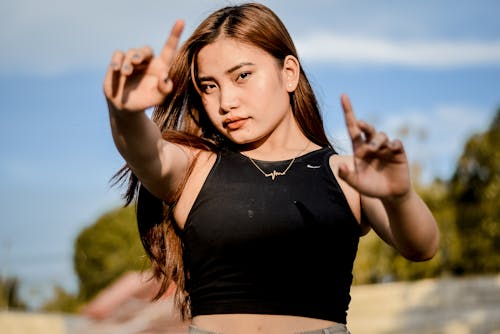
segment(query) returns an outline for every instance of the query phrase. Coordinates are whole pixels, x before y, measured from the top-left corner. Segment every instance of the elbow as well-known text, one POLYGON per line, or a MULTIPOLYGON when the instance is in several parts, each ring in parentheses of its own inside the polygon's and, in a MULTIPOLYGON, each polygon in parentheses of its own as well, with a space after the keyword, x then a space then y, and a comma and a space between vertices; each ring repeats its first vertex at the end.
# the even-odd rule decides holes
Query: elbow
POLYGON ((403 254, 403 255, 407 260, 415 262, 424 262, 430 260, 434 257, 437 252, 438 251, 433 251, 435 252, 416 252, 409 254, 403 254))
POLYGON ((414 262, 422 262, 430 260, 436 255, 439 249, 439 245, 440 243, 439 238, 439 234, 436 235, 431 241, 427 242, 419 247, 416 247, 410 250, 402 251, 401 254, 407 259, 414 262))

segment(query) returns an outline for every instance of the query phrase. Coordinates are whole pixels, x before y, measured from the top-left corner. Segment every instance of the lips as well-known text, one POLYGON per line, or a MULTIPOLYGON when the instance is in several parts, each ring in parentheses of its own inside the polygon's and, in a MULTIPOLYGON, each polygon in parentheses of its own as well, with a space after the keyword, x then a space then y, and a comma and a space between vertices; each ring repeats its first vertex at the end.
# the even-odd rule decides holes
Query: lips
POLYGON ((224 128, 231 130, 236 130, 242 127, 248 118, 238 117, 230 117, 226 119, 225 119, 223 123, 224 128))

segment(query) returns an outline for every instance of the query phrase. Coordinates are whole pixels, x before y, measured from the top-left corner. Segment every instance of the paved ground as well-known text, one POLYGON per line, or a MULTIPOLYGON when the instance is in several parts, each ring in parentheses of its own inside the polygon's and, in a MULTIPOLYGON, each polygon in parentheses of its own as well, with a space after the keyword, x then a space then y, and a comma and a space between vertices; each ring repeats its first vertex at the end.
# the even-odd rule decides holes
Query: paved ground
POLYGON ((403 282, 361 286, 357 286, 352 289, 352 300, 348 320, 349 327, 353 333, 375 333, 394 334, 398 333, 413 334, 432 334, 436 333, 455 334, 500 334, 500 275, 493 276, 458 279, 454 278, 435 280, 426 280, 410 283, 403 282))
POLYGON ((0 312, 0 333, 5 334, 40 334, 44 333, 57 334, 66 334, 66 324, 63 316, 57 315, 23 313, 5 312, 0 312))

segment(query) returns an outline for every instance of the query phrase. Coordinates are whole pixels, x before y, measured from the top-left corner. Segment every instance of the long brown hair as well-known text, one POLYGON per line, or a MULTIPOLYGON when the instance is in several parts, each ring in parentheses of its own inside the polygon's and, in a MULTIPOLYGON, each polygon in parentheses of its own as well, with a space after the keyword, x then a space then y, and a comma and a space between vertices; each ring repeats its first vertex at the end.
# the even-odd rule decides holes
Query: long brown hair
MULTIPOLYGON (((204 110, 197 90, 196 65, 197 55, 202 48, 222 37, 230 38, 258 47, 272 56, 282 66, 287 55, 292 55, 299 59, 293 41, 280 19, 268 8, 260 4, 250 3, 226 7, 214 12, 202 22, 180 49, 170 70, 169 76, 175 88, 163 103, 155 108, 152 118, 162 131, 165 140, 203 150, 217 151, 222 148, 235 145, 216 130, 204 110)), ((155 197, 142 187, 136 176, 125 166, 115 176, 117 183, 128 178, 128 188, 124 196, 127 204, 131 203, 138 192, 137 217, 140 235, 145 249, 152 262, 153 276, 162 283, 157 297, 161 296, 173 281, 177 286, 175 300, 183 318, 189 317, 189 296, 186 290, 185 279, 188 274, 183 265, 181 231, 171 215, 182 190, 181 186, 169 201, 163 201, 155 197)), ((290 96, 290 102, 294 116, 301 130, 308 139, 321 146, 331 146, 326 135, 317 101, 305 73, 301 67, 297 89, 290 96)), ((189 176, 191 167, 186 174, 183 185, 189 176)))

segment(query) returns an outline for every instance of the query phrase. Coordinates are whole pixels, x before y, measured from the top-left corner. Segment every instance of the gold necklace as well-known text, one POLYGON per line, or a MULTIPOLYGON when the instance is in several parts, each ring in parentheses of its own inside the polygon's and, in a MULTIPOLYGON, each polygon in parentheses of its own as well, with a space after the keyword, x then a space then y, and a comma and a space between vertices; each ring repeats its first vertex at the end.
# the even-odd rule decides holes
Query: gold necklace
POLYGON ((305 146, 303 150, 298 153, 291 161, 288 165, 282 172, 274 170, 270 173, 266 173, 251 157, 247 157, 257 169, 266 177, 271 177, 272 181, 274 181, 275 180, 277 176, 282 176, 286 175, 286 174, 293 164, 298 156, 299 156, 306 150, 309 145, 309 140, 306 146, 305 146))
POLYGON ((297 157, 294 157, 284 171, 281 172, 274 170, 270 173, 265 173, 256 163, 252 158, 248 157, 255 167, 266 177, 272 177, 270 178, 274 181, 277 176, 281 176, 286 175, 287 171, 290 169, 296 158, 297 157))

